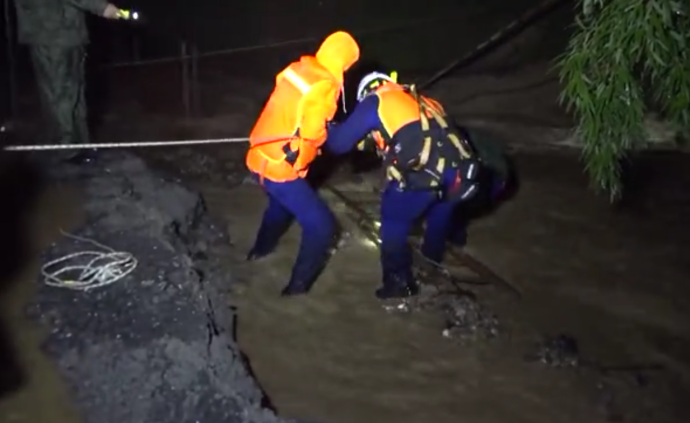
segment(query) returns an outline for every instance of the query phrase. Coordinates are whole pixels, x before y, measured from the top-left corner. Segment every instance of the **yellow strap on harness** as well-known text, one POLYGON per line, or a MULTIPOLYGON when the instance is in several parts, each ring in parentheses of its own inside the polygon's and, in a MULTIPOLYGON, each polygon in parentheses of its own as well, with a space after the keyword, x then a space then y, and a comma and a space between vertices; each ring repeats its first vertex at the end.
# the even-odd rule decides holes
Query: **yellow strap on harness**
POLYGON ((467 159, 471 157, 470 153, 456 134, 450 128, 444 116, 428 105, 426 101, 420 97, 416 90, 415 84, 408 87, 410 93, 420 106, 420 120, 422 131, 425 135, 423 150, 420 156, 420 166, 424 166, 428 161, 430 154, 431 147, 433 142, 430 135, 428 135, 430 128, 429 122, 427 114, 431 115, 432 117, 445 133, 449 140, 459 152, 463 159, 467 159))
MULTIPOLYGON (((428 104, 417 92, 414 85, 407 87, 408 91, 419 105, 420 113, 420 123, 424 139, 423 146, 419 156, 419 160, 412 169, 416 171, 427 171, 426 167, 431 156, 431 152, 434 142, 430 134, 430 126, 428 116, 431 116, 445 133, 448 139, 458 151, 462 159, 467 159, 471 157, 470 153, 458 136, 453 132, 444 116, 428 104)), ((402 182, 404 177, 400 171, 394 166, 389 166, 386 171, 386 175, 389 179, 393 179, 402 182)), ((435 168, 436 176, 441 174, 445 171, 446 160, 444 157, 439 157, 435 168)), ((437 187, 440 182, 434 178, 430 182, 431 187, 437 187)), ((436 140, 438 147, 442 146, 443 140, 436 140)))
POLYGON ((395 180, 399 182, 402 182, 404 178, 400 171, 396 168, 393 166, 388 166, 386 170, 386 177, 390 180, 395 180))

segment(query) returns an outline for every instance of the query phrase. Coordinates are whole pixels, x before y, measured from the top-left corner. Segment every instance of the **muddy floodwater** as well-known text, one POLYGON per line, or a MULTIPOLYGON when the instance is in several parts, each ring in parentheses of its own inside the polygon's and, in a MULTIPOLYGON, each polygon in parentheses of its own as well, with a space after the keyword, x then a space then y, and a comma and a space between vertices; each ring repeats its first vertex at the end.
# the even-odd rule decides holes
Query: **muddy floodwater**
MULTIPOLYGON (((473 223, 468 251, 522 292, 519 300, 492 286, 473 288, 479 300, 497 314, 502 332, 496 339, 459 341, 442 337, 439 319, 428 313, 390 314, 372 296, 380 278, 376 251, 346 219, 341 203, 328 199, 351 237, 333 259, 309 296, 287 300, 277 296, 288 279, 300 232, 293 227, 273 256, 252 264, 242 260, 252 241, 265 201, 257 185, 227 182, 222 169, 241 168, 241 155, 229 148, 215 155, 218 166, 205 164, 185 180, 204 194, 210 213, 226 225, 233 244, 228 252, 227 267, 236 280, 232 297, 239 314, 238 338, 254 372, 275 408, 284 416, 325 423, 378 422, 547 422, 622 421, 669 422, 688 421, 688 411, 682 403, 690 385, 690 261, 686 252, 690 237, 689 157, 656 155, 642 161, 639 184, 629 208, 614 210, 588 190, 575 155, 561 152, 517 154, 521 183, 518 195, 495 213, 473 223), (544 335, 568 334, 577 340, 583 364, 575 369, 555 369, 523 358, 544 335)), ((78 422, 77 414, 51 363, 40 354, 41 331, 26 319, 21 311, 30 300, 39 265, 35 256, 3 291, 2 308, 3 327, 27 377, 24 386, 0 399, 0 422, 78 422)), ((58 235, 56 228, 77 223, 76 197, 63 187, 48 189, 30 215, 34 254, 58 235)), ((330 183, 353 196, 374 195, 365 187, 374 178, 344 171, 334 176, 330 183)), ((172 158, 159 157, 155 164, 189 170, 195 165, 192 156, 181 153, 172 158)))
MULTIPOLYGON (((243 265, 243 286, 237 300, 239 311, 239 340, 251 360, 252 367, 277 408, 290 417, 327 422, 454 422, 464 417, 476 422, 563 422, 602 421, 620 418, 630 421, 679 421, 668 408, 688 374, 688 293, 687 276, 690 272, 683 245, 689 239, 685 217, 690 204, 682 189, 688 176, 681 163, 659 158, 674 175, 651 176, 636 193, 648 196, 629 211, 613 212, 605 202, 589 194, 574 157, 554 155, 520 156, 521 188, 516 199, 473 226, 468 250, 524 293, 520 301, 492 288, 475 289, 477 296, 497 313, 505 331, 498 340, 459 344, 441 337, 439 322, 426 315, 387 315, 371 295, 380 278, 376 254, 363 238, 355 236, 335 257, 309 297, 288 302, 275 295, 287 279, 298 239, 296 230, 289 234, 278 253, 262 262, 243 265), (524 361, 525 354, 545 334, 569 334, 577 339, 584 364, 579 370, 553 369, 524 361), (602 374, 596 366, 624 369, 602 374)), ((256 187, 242 186, 228 195, 208 195, 210 207, 223 209, 238 245, 249 248, 264 200, 255 196, 256 187)), ((333 183, 354 197, 367 189, 344 178, 333 183)))
MULTIPOLYGON (((47 330, 32 323, 26 318, 26 308, 35 293, 41 265, 39 257, 40 252, 60 236, 60 228, 69 230, 80 221, 79 196, 75 190, 65 186, 52 186, 40 191, 31 207, 17 211, 27 214, 28 218, 13 222, 5 220, 2 227, 3 243, 17 239, 4 237, 9 234, 24 235, 29 241, 26 260, 22 260, 21 265, 11 276, 3 274, 0 303, 1 333, 0 346, 4 358, 11 358, 11 363, 3 359, 3 376, 13 367, 19 372, 22 382, 19 389, 14 389, 0 397, 0 421, 9 423, 38 422, 79 422, 78 413, 71 405, 69 393, 60 379, 55 366, 43 353, 40 346, 47 330), (16 226, 19 222, 26 222, 27 226, 21 225, 18 232, 7 227, 8 223, 16 226)), ((8 200, 8 194, 17 195, 17 191, 4 189, 9 185, 16 184, 16 180, 2 181, 4 199, 15 206, 14 201, 8 200)), ((3 252, 8 252, 7 247, 3 245, 3 252)), ((3 384, 10 381, 2 377, 3 384)), ((20 190, 29 188, 22 184, 20 190)), ((9 214, 4 211, 3 218, 9 214)), ((9 248, 18 248, 15 244, 9 248)))

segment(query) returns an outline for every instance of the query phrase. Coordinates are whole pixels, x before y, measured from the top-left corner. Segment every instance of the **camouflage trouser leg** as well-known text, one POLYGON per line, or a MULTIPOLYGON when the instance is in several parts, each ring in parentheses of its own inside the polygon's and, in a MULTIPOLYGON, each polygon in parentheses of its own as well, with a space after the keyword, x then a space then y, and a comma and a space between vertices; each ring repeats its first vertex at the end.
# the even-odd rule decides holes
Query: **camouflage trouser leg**
POLYGON ((39 46, 31 46, 31 55, 44 108, 55 125, 57 142, 62 144, 75 143, 89 143, 89 136, 84 88, 85 82, 84 63, 85 55, 83 46, 67 47, 39 46))

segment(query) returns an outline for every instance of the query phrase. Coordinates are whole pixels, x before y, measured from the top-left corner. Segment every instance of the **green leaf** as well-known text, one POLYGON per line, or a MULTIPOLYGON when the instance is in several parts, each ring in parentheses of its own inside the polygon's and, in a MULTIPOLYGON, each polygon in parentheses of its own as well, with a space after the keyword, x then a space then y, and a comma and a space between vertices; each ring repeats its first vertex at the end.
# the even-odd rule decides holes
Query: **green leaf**
POLYGON ((646 141, 644 125, 645 114, 648 108, 645 99, 655 100, 649 105, 655 112, 661 112, 681 130, 687 140, 690 133, 690 54, 687 49, 690 20, 687 15, 688 3, 669 0, 582 0, 577 3, 582 9, 575 19, 576 27, 566 50, 555 62, 563 88, 558 101, 573 113, 577 121, 576 133, 585 141, 582 156, 585 170, 594 189, 606 191, 614 199, 621 191, 619 160, 631 150, 644 146, 646 141))

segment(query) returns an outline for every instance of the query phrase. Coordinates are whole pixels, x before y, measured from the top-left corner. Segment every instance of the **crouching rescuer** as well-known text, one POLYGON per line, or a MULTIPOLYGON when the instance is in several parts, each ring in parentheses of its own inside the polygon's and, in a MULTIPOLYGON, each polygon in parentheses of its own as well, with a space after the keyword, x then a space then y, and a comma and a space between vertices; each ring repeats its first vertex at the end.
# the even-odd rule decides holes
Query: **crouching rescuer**
POLYGON ((381 222, 380 231, 383 286, 376 291, 376 296, 381 299, 406 297, 418 294, 418 288, 412 272, 413 257, 408 240, 413 225, 421 218, 425 218, 426 225, 422 248, 422 253, 433 262, 441 262, 454 210, 458 204, 473 197, 478 189, 479 163, 469 145, 455 128, 449 125, 443 107, 435 100, 419 95, 413 87, 397 84, 397 76, 374 72, 364 77, 357 88, 358 105, 345 122, 330 129, 327 144, 329 150, 341 155, 356 147, 361 150, 370 148, 376 151, 383 160, 388 182, 381 196, 381 222))
POLYGON ((320 273, 328 258, 330 248, 335 236, 335 219, 329 208, 305 179, 311 164, 319 154, 327 135, 327 123, 332 120, 337 110, 338 98, 343 88, 343 75, 359 58, 359 48, 352 36, 344 32, 335 32, 323 42, 315 56, 304 56, 297 62, 292 63, 277 76, 275 88, 250 135, 250 146, 246 156, 246 164, 269 197, 269 203, 264 215, 253 247, 248 256, 249 260, 260 258, 272 252, 294 217, 302 228, 302 239, 289 282, 282 292, 284 296, 306 293, 320 273))

